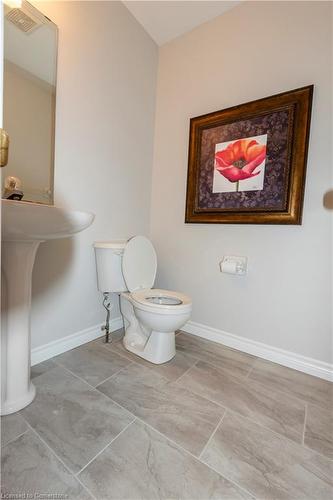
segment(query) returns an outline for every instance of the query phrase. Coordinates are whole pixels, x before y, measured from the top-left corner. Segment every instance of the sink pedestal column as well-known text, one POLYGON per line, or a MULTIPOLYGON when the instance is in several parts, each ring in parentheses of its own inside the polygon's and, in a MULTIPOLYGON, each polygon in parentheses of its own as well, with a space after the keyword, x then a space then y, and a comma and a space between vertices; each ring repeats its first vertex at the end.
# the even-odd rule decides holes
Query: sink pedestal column
POLYGON ((1 199, 2 228, 2 271, 5 287, 2 300, 3 322, 1 336, 1 414, 5 415, 16 412, 28 405, 34 399, 35 389, 30 380, 30 352, 31 348, 30 333, 31 279, 36 252, 40 243, 47 240, 60 239, 70 237, 90 226, 94 219, 94 215, 90 213, 60 208, 53 206, 29 202, 1 199))
POLYGON ((31 352, 30 323, 31 299, 31 281, 36 252, 41 241, 3 241, 2 246, 2 272, 5 279, 5 288, 2 298, 2 307, 3 319, 1 339, 1 415, 7 415, 20 410, 32 402, 35 396, 35 388, 30 380, 31 352))

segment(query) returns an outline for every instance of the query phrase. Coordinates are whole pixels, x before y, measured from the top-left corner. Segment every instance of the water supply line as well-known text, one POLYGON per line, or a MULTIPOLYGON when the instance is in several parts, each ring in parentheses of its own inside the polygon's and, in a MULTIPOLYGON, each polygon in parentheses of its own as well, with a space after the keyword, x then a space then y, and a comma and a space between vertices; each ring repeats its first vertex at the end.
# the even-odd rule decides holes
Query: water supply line
POLYGON ((106 310, 106 320, 105 325, 102 326, 102 331, 105 331, 105 343, 109 343, 112 339, 112 337, 110 341, 110 314, 112 307, 110 297, 108 292, 104 292, 103 295, 104 297, 103 302, 103 306, 106 310))
MULTIPOLYGON (((113 307, 111 303, 111 293, 107 292, 103 292, 103 307, 105 308, 106 312, 106 318, 105 325, 101 326, 101 330, 105 332, 105 343, 111 343, 112 341, 112 333, 110 330, 110 314, 113 307)), ((121 312, 121 295, 122 294, 118 293, 119 305, 119 310, 122 318, 123 330, 125 333, 125 323, 124 318, 121 312)))

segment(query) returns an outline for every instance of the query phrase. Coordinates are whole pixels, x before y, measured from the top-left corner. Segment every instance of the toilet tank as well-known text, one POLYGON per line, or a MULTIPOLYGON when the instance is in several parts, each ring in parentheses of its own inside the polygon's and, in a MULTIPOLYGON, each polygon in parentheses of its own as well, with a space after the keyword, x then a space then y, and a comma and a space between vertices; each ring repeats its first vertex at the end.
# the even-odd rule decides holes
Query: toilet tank
POLYGON ((97 280, 98 289, 102 292, 119 292, 128 291, 122 273, 122 258, 127 241, 125 240, 113 240, 111 241, 107 241, 95 242, 94 245, 96 262, 97 280))

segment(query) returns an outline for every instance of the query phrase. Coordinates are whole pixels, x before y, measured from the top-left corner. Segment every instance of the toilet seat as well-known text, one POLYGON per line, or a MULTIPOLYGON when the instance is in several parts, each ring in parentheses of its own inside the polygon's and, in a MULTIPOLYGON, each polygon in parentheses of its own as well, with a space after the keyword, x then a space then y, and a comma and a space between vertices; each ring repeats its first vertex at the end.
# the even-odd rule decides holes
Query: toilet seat
POLYGON ((191 309, 192 305, 191 299, 182 293, 168 290, 158 289, 142 289, 130 293, 130 299, 135 306, 143 310, 163 314, 181 314, 185 313, 191 309), (150 299, 161 299, 153 301, 150 299))
POLYGON ((150 240, 143 236, 135 236, 128 241, 125 247, 122 262, 122 270, 125 282, 129 291, 132 292, 142 289, 151 289, 155 281, 157 266, 157 258, 155 250, 150 240))
POLYGON ((122 262, 122 271, 126 285, 130 293, 124 293, 123 296, 130 300, 135 308, 157 315, 174 316, 184 315, 191 311, 192 305, 191 299, 182 293, 168 290, 157 289, 153 289, 157 267, 157 258, 155 250, 150 240, 143 236, 135 236, 128 241, 125 247, 122 262))

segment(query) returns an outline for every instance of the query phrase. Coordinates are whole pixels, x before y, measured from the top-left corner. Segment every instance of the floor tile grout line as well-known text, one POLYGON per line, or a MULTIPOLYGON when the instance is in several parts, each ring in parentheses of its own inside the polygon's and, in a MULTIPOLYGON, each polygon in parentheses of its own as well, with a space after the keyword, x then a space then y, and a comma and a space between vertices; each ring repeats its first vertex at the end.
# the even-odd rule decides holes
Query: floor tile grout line
MULTIPOLYGON (((138 421, 145 425, 152 430, 163 437, 179 449, 180 449, 185 453, 190 456, 197 461, 201 463, 216 473, 221 477, 227 480, 234 485, 249 495, 253 497, 253 494, 248 491, 237 483, 221 473, 203 461, 197 456, 188 450, 184 448, 178 443, 154 427, 140 417, 132 413, 136 417, 130 425, 136 421, 138 421)), ((124 407, 118 403, 108 396, 105 396, 124 410, 128 412, 129 410, 124 407)), ((222 416, 217 425, 216 428, 219 426, 227 412, 226 408, 222 416)))
MULTIPOLYGON (((179 335, 183 334, 192 338, 196 338, 200 341, 216 344, 230 351, 242 354, 247 355, 253 358, 253 365, 251 366, 249 371, 246 376, 242 375, 241 376, 241 377, 248 378, 251 374, 257 362, 262 360, 266 361, 268 361, 263 358, 249 354, 244 351, 230 347, 224 344, 217 343, 213 341, 191 334, 188 333, 181 330, 178 330, 175 336, 177 337, 179 335)), ((121 343, 122 338, 120 338, 113 342, 108 344, 104 343, 103 342, 103 346, 105 346, 110 350, 111 350, 113 345, 117 345, 120 341, 121 343)), ((306 401, 304 400, 296 397, 292 394, 287 391, 286 391, 279 389, 275 389, 277 390, 293 397, 302 401, 306 401)), ((77 349, 89 343, 98 341, 99 339, 103 338, 103 334, 101 336, 96 339, 95 339, 73 349, 71 350, 73 350, 77 349)), ((199 361, 203 361, 216 367, 214 364, 202 359, 203 358, 196 358, 195 354, 190 356, 197 359, 199 361)), ((122 357, 122 358, 129 359, 124 355, 122 353, 114 352, 116 354, 122 357)), ((313 403, 309 402, 321 408, 326 408, 322 406, 323 405, 313 403)), ((313 376, 312 376, 308 374, 309 376, 313 378, 318 378, 313 376)), ((264 384, 265 383, 257 382, 262 384, 263 386, 264 384)), ((117 331, 123 330, 123 328, 122 328, 117 331)), ((54 358, 49 358, 52 359, 54 358)), ((131 361, 134 362, 136 361, 131 361)))
MULTIPOLYGON (((68 368, 58 363, 57 364, 58 367, 63 369, 70 373, 72 375, 79 380, 83 382, 87 385, 92 389, 97 389, 97 387, 101 385, 117 374, 124 369, 129 367, 129 366, 134 363, 130 362, 126 367, 123 367, 118 370, 110 376, 108 377, 104 380, 100 382, 99 382, 97 386, 94 386, 78 375, 76 374, 68 368)), ((102 391, 97 391, 100 392, 102 391)))
POLYGON ((189 336, 192 340, 194 339, 205 344, 217 346, 227 351, 231 351, 231 352, 243 354, 247 357, 252 358, 254 363, 259 360, 265 358, 261 358, 258 356, 247 352, 233 347, 231 347, 224 343, 218 342, 190 333, 184 331, 180 331, 180 333, 185 335, 185 338, 189 336))
MULTIPOLYGON (((199 457, 196 456, 168 437, 140 418, 136 417, 133 421, 128 424, 120 433, 89 462, 90 463, 99 455, 114 441, 119 437, 121 433, 125 432, 125 430, 137 420, 141 421, 142 423, 156 432, 175 445, 196 460, 199 461, 213 471, 233 484, 238 488, 250 495, 253 496, 252 492, 245 489, 226 475, 221 473, 213 467, 208 464, 200 458, 202 451, 199 457)), ((88 492, 93 498, 96 498, 84 484, 80 480, 77 475, 81 473, 89 464, 86 465, 81 471, 74 475, 70 470, 62 461, 50 447, 44 441, 35 430, 34 430, 27 421, 27 424, 31 429, 44 443, 63 464, 88 492)), ((217 426, 218 427, 222 421, 226 413, 226 411, 217 426)))
POLYGON ((123 367, 106 379, 100 383, 94 388, 98 390, 98 391, 105 395, 105 394, 101 392, 98 388, 99 387, 103 384, 111 379, 117 375, 124 370, 128 369, 131 365, 136 364, 138 364, 132 361, 127 365, 128 366, 123 367))
MULTIPOLYGON (((150 369, 149 367, 143 366, 135 361, 131 361, 120 354, 119 356, 131 362, 127 366, 123 367, 106 379, 101 382, 96 386, 93 386, 87 382, 79 376, 53 359, 54 363, 58 366, 66 370, 70 373, 75 377, 83 382, 93 389, 97 389, 100 385, 116 375, 123 370, 127 369, 131 364, 134 364, 144 368, 150 369)), ((274 388, 274 389, 278 394, 282 394, 286 396, 296 400, 305 405, 309 404, 308 402, 295 396, 289 392, 281 390, 274 388)), ((204 360, 195 357, 191 355, 192 358, 196 360, 185 372, 172 382, 176 382, 199 362, 204 360)), ((230 370, 226 369, 226 375, 235 378, 238 383, 241 384, 241 376, 235 376, 230 370)), ((268 387, 263 383, 259 381, 250 379, 250 382, 257 384, 265 390, 268 390, 268 387)), ((250 417, 245 417, 241 414, 238 414, 248 419, 272 432, 275 432, 270 429, 249 418, 250 417)), ((209 401, 214 403, 224 408, 226 407, 217 402, 213 400, 204 397, 209 401)), ((256 358, 247 376, 250 374, 254 367, 256 361, 261 358, 256 358)), ((221 369, 207 361, 204 362, 218 370, 221 369)), ((203 398, 203 396, 199 394, 192 390, 188 389, 191 392, 203 398)), ((127 411, 129 411, 120 405, 116 401, 112 400, 116 404, 127 411)), ((98 392, 111 399, 103 393, 98 389, 98 392)), ((314 405, 319 408, 323 408, 319 405, 314 405)), ((229 409, 233 412, 235 410, 229 409)), ((281 435, 285 438, 287 436, 281 435)))
MULTIPOLYGON (((189 393, 217 406, 223 410, 227 409, 226 408, 226 407, 217 402, 210 399, 199 394, 191 389, 186 388, 179 385, 179 388, 184 389, 189 392, 189 393)), ((100 384, 94 388, 97 390, 97 391, 117 405, 122 409, 133 415, 137 418, 141 418, 134 413, 130 410, 123 406, 112 398, 107 394, 103 392, 98 388, 100 384)), ((172 381, 167 379, 164 377, 166 379, 165 383, 168 384, 168 383, 177 385, 178 379, 172 381)), ((195 365, 192 365, 187 371, 191 369, 195 365)), ((126 367, 120 370, 118 371, 120 371, 126 368, 126 367)), ((135 364, 139 365, 134 362, 132 363, 135 364)))
POLYGON ((88 487, 83 483, 79 477, 76 477, 73 473, 73 476, 79 483, 83 488, 84 489, 88 492, 93 500, 100 500, 96 498, 98 497, 95 497, 88 487))
POLYGON ((333 466, 333 459, 324 454, 319 452, 316 450, 309 447, 308 445, 304 444, 304 449, 312 453, 313 454, 325 459, 326 460, 333 466))
POLYGON ((215 468, 201 459, 200 458, 199 462, 206 466, 211 470, 216 473, 220 476, 228 481, 242 491, 248 495, 254 500, 262 500, 253 493, 250 491, 246 489, 228 476, 227 474, 223 473, 223 474, 215 468))
POLYGON ((137 417, 137 420, 161 436, 163 436, 166 440, 170 442, 178 448, 198 461, 199 457, 194 454, 175 441, 174 440, 163 433, 150 424, 140 417, 137 417))
MULTIPOLYGON (((63 368, 76 378, 81 381, 88 385, 89 389, 95 391, 105 399, 112 402, 114 404, 123 410, 130 415, 132 415, 136 419, 136 415, 121 405, 104 393, 99 389, 98 388, 100 384, 96 387, 92 386, 84 380, 66 368, 62 367, 63 368)), ((105 380, 107 381, 122 370, 128 367, 124 367, 107 379, 105 380)), ((106 381, 102 382, 103 383, 106 381)))
POLYGON ((93 387, 95 388, 103 384, 109 380, 111 378, 115 376, 120 372, 123 370, 128 368, 133 362, 125 358, 128 363, 127 365, 121 368, 115 372, 110 376, 105 379, 97 384, 98 385, 93 387))
POLYGON ((306 427, 307 421, 308 407, 308 403, 306 403, 305 406, 304 423, 303 427, 302 440, 302 445, 305 446, 305 439, 306 427))
MULTIPOLYGON (((230 371, 228 369, 220 368, 209 363, 205 361, 204 363, 209 364, 213 369, 218 371, 218 372, 222 371, 222 375, 223 375, 232 379, 234 383, 239 384, 237 385, 243 386, 246 381, 246 377, 238 376, 240 375, 235 375, 230 371)), ((192 392, 197 395, 206 399, 209 401, 224 407, 224 405, 222 405, 216 401, 211 399, 206 396, 203 396, 194 390, 192 389, 186 388, 191 392, 192 392)), ((203 362, 202 360, 198 360, 198 361, 188 368, 184 374, 183 374, 177 379, 173 382, 178 382, 182 377, 184 375, 190 370, 196 367, 196 366, 199 362, 203 362)))
MULTIPOLYGON (((152 367, 144 365, 146 364, 141 363, 135 359, 131 359, 125 355, 127 354, 125 353, 119 353, 117 352, 116 354, 130 362, 130 364, 134 364, 143 368, 154 371, 153 370, 156 365, 152 364, 152 367)), ((137 358, 137 357, 144 360, 145 359, 138 356, 133 353, 130 353, 130 351, 128 351, 129 353, 133 355, 133 357, 137 358)), ((119 371, 128 367, 130 365, 128 365, 120 370, 119 371)), ((163 375, 160 375, 165 377, 163 378, 167 378, 163 375)), ((97 384, 100 385, 102 384, 97 384)))
MULTIPOLYGON (((138 367, 144 371, 149 371, 152 375, 154 372, 153 368, 148 367, 143 364, 133 360, 126 366, 122 368, 116 373, 115 373, 107 379, 101 383, 100 383, 95 387, 97 388, 105 382, 114 377, 114 376, 127 369, 132 365, 134 365, 138 367)), ((173 382, 173 381, 169 379, 164 375, 159 374, 161 373, 156 373, 157 377, 163 378, 165 382, 165 383, 169 383, 173 382)))
POLYGON ((250 368, 246 376, 245 375, 245 379, 248 379, 249 377, 249 376, 253 370, 254 369, 255 361, 254 362, 250 368))
POLYGON ((180 448, 188 454, 195 458, 199 460, 197 456, 196 456, 192 453, 184 448, 182 446, 172 439, 154 427, 141 417, 138 416, 131 412, 125 407, 121 405, 110 397, 110 396, 105 395, 106 397, 122 409, 128 412, 134 416, 135 417, 132 423, 136 420, 139 421, 165 438, 169 441, 173 443, 175 445, 180 448))
POLYGON ((283 434, 281 434, 275 430, 271 429, 264 425, 254 420, 249 417, 243 415, 234 410, 227 407, 226 406, 226 410, 230 413, 245 419, 250 422, 262 428, 267 431, 272 433, 276 436, 283 439, 287 440, 287 441, 295 446, 303 447, 302 446, 302 441, 298 442, 283 434))
POLYGON ((96 344, 96 346, 100 347, 103 349, 107 348, 107 352, 111 352, 111 354, 118 356, 122 359, 124 359, 129 362, 132 362, 132 360, 118 352, 113 350, 112 347, 118 344, 123 339, 119 339, 113 342, 107 343, 104 342, 101 344, 96 341, 100 340, 103 336, 91 341, 87 342, 70 350, 55 356, 52 358, 48 358, 58 365, 59 366, 63 367, 63 366, 60 362, 55 360, 54 358, 57 358, 69 352, 77 350, 90 344, 91 343, 96 344))
MULTIPOLYGON (((188 450, 184 448, 178 443, 164 434, 148 423, 139 417, 137 417, 137 420, 164 438, 169 442, 181 450, 187 455, 191 456, 195 461, 199 462, 204 465, 224 479, 226 479, 233 484, 246 493, 253 497, 253 494, 248 491, 234 481, 230 479, 203 461, 197 456, 188 450)), ((219 420, 222 421, 223 418, 219 420)))
MULTIPOLYGON (((186 370, 187 371, 175 380, 168 380, 171 382, 177 382, 188 371, 192 368, 199 362, 204 362, 208 364, 214 368, 218 370, 225 370, 227 375, 237 379, 236 382, 241 383, 248 380, 249 383, 257 384, 265 390, 269 390, 269 387, 263 382, 255 380, 249 378, 255 366, 254 366, 256 361, 262 358, 256 358, 249 372, 246 376, 242 375, 235 375, 231 370, 224 368, 220 368, 213 364, 208 361, 197 358, 191 355, 196 360, 193 365, 186 370)), ((62 368, 66 370, 74 376, 85 383, 91 387, 95 389, 99 386, 119 373, 123 370, 127 368, 132 364, 145 368, 152 370, 151 368, 144 366, 138 362, 134 361, 131 361, 126 357, 119 354, 120 357, 129 361, 128 365, 120 369, 116 372, 101 382, 99 382, 97 386, 93 386, 85 380, 73 372, 69 369, 60 364, 59 362, 54 360, 54 358, 50 358, 57 366, 62 368)), ((317 403, 310 402, 304 399, 298 397, 286 390, 275 388, 272 390, 278 394, 284 395, 291 398, 304 404, 311 404, 315 406, 328 412, 327 408, 317 403)), ((210 400, 209 398, 205 398, 214 403, 219 404, 214 401, 210 400)), ((198 395, 198 394, 193 391, 191 391, 198 395)))
POLYGON ((43 443, 48 449, 52 451, 53 455, 57 457, 57 458, 67 470, 68 472, 69 470, 70 474, 74 476, 74 472, 69 468, 57 454, 53 449, 44 439, 34 428, 26 419, 22 414, 22 417, 25 421, 29 428, 43 443))
POLYGON ((201 458, 204 453, 208 447, 211 441, 215 435, 218 429, 222 423, 225 416, 227 412, 226 408, 223 414, 215 428, 204 446, 198 458, 201 460, 201 458))
MULTIPOLYGON (((217 402, 209 399, 198 394, 195 391, 186 389, 191 393, 204 399, 211 403, 215 404, 220 408, 225 410, 225 414, 227 410, 228 411, 237 415, 264 429, 269 432, 271 432, 275 435, 279 437, 287 440, 291 443, 297 446, 302 446, 302 443, 297 441, 293 440, 287 436, 267 427, 253 419, 242 414, 228 407, 224 406, 217 402)), ((121 408, 122 409, 133 415, 138 419, 141 419, 134 412, 129 410, 110 397, 110 396, 100 391, 96 386, 96 388, 99 392, 121 408)), ((142 422, 146 423, 143 419, 142 422)), ((304 401, 300 401, 303 403, 304 405, 304 401)), ((162 435, 167 436, 162 433, 162 435)))
MULTIPOLYGON (((107 395, 98 390, 99 393, 123 410, 133 416, 133 420, 126 426, 128 427, 137 420, 141 422, 159 434, 191 456, 216 472, 252 496, 252 494, 230 479, 220 473, 208 464, 192 453, 184 448, 178 443, 151 425, 143 419, 132 412, 107 395)), ((222 417, 216 427, 217 428, 222 422, 227 413, 234 413, 266 430, 283 439, 284 438, 295 446, 302 446, 302 444, 296 442, 284 435, 280 434, 273 430, 266 427, 251 419, 228 408, 217 405, 225 410, 222 417)), ((67 467, 53 450, 45 442, 25 418, 21 415, 24 420, 32 431, 36 433, 39 438, 46 444, 46 446, 52 450, 54 454, 75 478, 77 476, 67 467)), ((306 446, 303 447, 316 455, 328 460, 327 456, 306 446)), ((214 430, 209 440, 212 438, 216 431, 214 430)), ((86 488, 90 494, 91 493, 87 487, 86 488)), ((116 437, 117 437, 121 434, 119 433, 116 437)), ((123 429, 122 433, 126 429, 123 429)), ((203 449, 200 455, 202 455, 203 449)))
MULTIPOLYGON (((104 347, 115 354, 129 362, 127 366, 123 367, 113 374, 97 384, 96 386, 93 386, 81 377, 73 372, 68 368, 63 365, 58 361, 53 358, 49 358, 59 367, 63 368, 73 375, 87 384, 91 387, 95 389, 116 375, 123 370, 127 368, 132 364, 145 368, 152 371, 154 367, 151 368, 142 364, 138 361, 129 359, 129 357, 126 357, 126 353, 124 354, 112 351, 112 345, 115 345, 122 340, 120 338, 117 342, 113 343, 105 344, 104 342, 103 347, 104 347)), ((196 357, 195 355, 189 354, 189 355, 194 361, 192 365, 181 375, 177 379, 173 380, 168 379, 163 375, 169 382, 176 382, 188 371, 192 368, 199 362, 204 362, 216 369, 222 369, 211 363, 201 358, 196 357)), ((233 376, 232 370, 225 369, 230 376, 233 376)), ((237 375, 234 377, 238 377, 242 379, 247 377, 243 375, 237 375)), ((83 344, 72 350, 78 349, 87 344, 83 344)), ((185 332, 180 331, 179 334, 183 333, 185 332)), ((91 342, 96 342, 97 339, 91 342)), ((183 353, 184 355, 183 351, 177 351, 183 353)))
POLYGON ((18 435, 14 438, 11 439, 7 442, 5 444, 1 445, 1 449, 4 449, 7 445, 12 443, 21 437, 31 429, 27 428, 26 430, 18 435))
MULTIPOLYGON (((95 388, 108 380, 133 363, 144 368, 150 369, 154 369, 143 365, 135 360, 132 360, 128 357, 126 357, 126 353, 118 353, 111 348, 123 340, 121 338, 108 344, 104 343, 102 347, 107 349, 113 353, 129 362, 127 366, 122 368, 101 382, 99 382, 97 386, 93 386, 77 375, 69 369, 64 366, 60 363, 51 358, 56 364, 56 365, 66 369, 75 376, 86 383, 90 386, 95 388)), ((254 358, 253 361, 252 366, 250 366, 248 373, 245 375, 235 375, 231 369, 225 368, 221 368, 224 370, 231 376, 242 379, 242 381, 246 380, 249 376, 254 368, 256 361, 260 360, 260 358, 250 355, 248 355, 254 358)), ((194 362, 181 376, 174 380, 168 380, 172 382, 177 382, 185 373, 199 362, 204 362, 208 364, 216 369, 222 369, 213 363, 199 357, 199 359, 196 355, 188 354, 193 358, 194 362)), ((224 345, 222 345, 225 349, 235 352, 247 355, 244 351, 239 351, 224 345)), ((102 336, 90 342, 96 343, 96 342, 104 336, 102 336)), ((86 345, 89 343, 83 344, 72 350, 74 350, 86 345)), ((210 343, 211 341, 204 339, 199 338, 199 340, 204 340, 210 343)), ((185 332, 180 331, 174 337, 185 332)), ((182 353, 184 351, 177 351, 182 353)), ((241 381, 238 382, 241 383, 241 381)))
POLYGON ((233 347, 231 347, 224 343, 218 342, 196 335, 185 332, 182 332, 187 336, 189 336, 192 340, 195 339, 200 342, 202 342, 207 345, 211 346, 212 344, 216 347, 221 349, 222 351, 221 356, 223 356, 223 350, 238 354, 243 355, 248 358, 252 358, 253 362, 255 362, 258 360, 258 356, 249 353, 233 347))
POLYGON ((61 368, 69 373, 77 379, 84 383, 85 384, 91 389, 95 389, 95 387, 90 384, 85 380, 76 374, 66 367, 62 365, 58 362, 55 361, 55 362, 57 365, 57 367, 61 368))
MULTIPOLYGON (((210 397, 204 396, 201 394, 200 394, 192 388, 190 389, 187 387, 179 384, 179 387, 186 390, 194 395, 199 397, 212 403, 223 409, 224 409, 228 408, 226 406, 221 404, 221 403, 209 398, 210 397)), ((178 380, 175 382, 178 383, 178 380)))
POLYGON ((283 365, 277 362, 273 361, 270 360, 260 356, 256 356, 241 350, 231 348, 223 344, 218 344, 223 346, 234 351, 246 354, 255 358, 254 361, 253 365, 248 375, 246 376, 249 376, 252 371, 255 367, 256 363, 261 361, 275 365, 279 366, 280 368, 293 371, 307 376, 313 379, 317 379, 323 381, 321 382, 326 382, 333 383, 333 380, 331 380, 324 378, 318 377, 309 373, 300 371, 300 370, 293 368, 290 367, 286 365, 283 365))
MULTIPOLYGON (((197 362, 201 362, 209 365, 213 368, 224 371, 228 375, 232 376, 232 377, 240 379, 239 383, 240 383, 244 382, 247 378, 248 375, 241 374, 237 373, 235 374, 231 368, 227 368, 223 366, 222 367, 217 365, 217 363, 215 364, 209 360, 208 360, 201 358, 196 358, 197 362)), ((222 365, 223 363, 223 358, 221 361, 222 365)), ((190 355, 193 357, 195 356, 190 355)))
MULTIPOLYGON (((255 419, 247 416, 233 409, 228 406, 201 394, 191 388, 183 387, 180 384, 180 387, 184 388, 193 394, 204 399, 205 399, 211 403, 215 404, 221 408, 226 410, 248 420, 249 421, 261 427, 266 430, 286 439, 291 442, 295 444, 302 445, 302 443, 292 439, 286 435, 272 429, 266 426, 259 422, 255 419)), ((305 404, 305 402, 300 400, 299 403, 305 404)), ((175 382, 178 383, 178 378, 175 382)), ((241 384, 238 380, 237 383, 241 384)))
MULTIPOLYGON (((277 395, 281 394, 287 396, 305 404, 310 404, 316 407, 325 411, 329 411, 326 406, 322 405, 319 403, 310 401, 297 396, 289 391, 287 390, 282 389, 274 387, 273 386, 273 390, 268 384, 259 380, 253 379, 250 378, 252 372, 251 372, 248 379, 249 381, 259 385, 260 386, 267 390, 271 390, 277 393, 277 395)), ((260 359, 264 359, 262 358, 257 358, 260 359)))
POLYGON ((130 351, 128 351, 129 353, 126 357, 126 354, 128 353, 120 353, 116 350, 114 350, 114 346, 115 348, 120 342, 123 346, 122 339, 120 339, 115 342, 108 343, 104 343, 103 347, 115 354, 119 356, 123 359, 125 359, 128 361, 133 362, 132 358, 131 360, 130 358, 130 351))
MULTIPOLYGON (((219 406, 220 408, 224 409, 236 414, 261 427, 268 431, 273 433, 278 436, 286 439, 290 442, 297 445, 302 445, 302 443, 298 443, 287 436, 271 429, 263 425, 255 420, 240 413, 228 407, 224 406, 217 402, 201 395, 191 389, 186 389, 191 393, 219 406)), ((117 405, 122 409, 133 415, 137 418, 140 418, 134 413, 118 403, 107 395, 98 389, 98 387, 117 374, 126 369, 130 366, 130 364, 135 364, 141 366, 139 363, 133 362, 122 368, 102 382, 95 387, 91 385, 83 379, 72 372, 67 368, 60 366, 66 370, 74 376, 85 383, 92 389, 94 389, 117 405)), ((198 362, 203 360, 198 359, 196 363, 190 367, 187 371, 195 366, 198 362)), ((300 400, 297 398, 293 398, 305 404, 308 404, 304 400, 300 400)), ((265 389, 267 389, 265 385, 258 383, 265 389)), ((283 392, 283 394, 287 395, 292 398, 292 396, 283 392)), ((216 370, 216 366, 207 363, 214 367, 216 370)), ((179 379, 173 382, 177 383, 179 379)), ((229 373, 227 370, 227 376, 229 373)), ((230 374, 231 378, 232 376, 231 372, 230 374)), ((282 391, 277 391, 278 393, 282 391)), ((237 383, 241 383, 240 381, 237 383)))
POLYGON ((135 419, 139 418, 138 417, 138 416, 134 414, 134 413, 118 403, 118 402, 111 398, 106 394, 97 389, 98 392, 103 396, 110 401, 115 405, 124 411, 130 416, 131 416, 135 419))
MULTIPOLYGON (((131 363, 141 367, 146 368, 153 371, 156 365, 148 366, 135 359, 131 359, 125 355, 127 354, 125 353, 119 353, 117 352, 116 354, 127 360, 131 361, 131 363)), ((185 372, 175 379, 169 379, 166 375, 158 374, 165 378, 170 382, 176 382, 181 377, 201 359, 194 357, 196 356, 188 355, 189 357, 193 359, 193 364, 187 368, 185 372)), ((131 354, 135 357, 137 357, 141 359, 145 359, 144 358, 140 358, 137 354, 137 356, 133 353, 129 353, 131 354)), ((177 353, 185 354, 181 351, 177 351, 177 348, 176 351, 176 355, 177 353)), ((161 364, 166 364, 169 362, 161 364)), ((175 358, 172 358, 170 361, 175 358)))
MULTIPOLYGON (((237 383, 242 385, 246 380, 247 376, 239 374, 235 374, 231 369, 219 366, 215 365, 211 362, 201 358, 196 358, 196 362, 185 371, 187 371, 194 367, 199 363, 204 363, 208 365, 216 370, 221 371, 225 375, 231 377, 235 379, 237 383)), ((186 373, 184 373, 178 377, 179 378, 174 381, 177 382, 186 373)), ((191 355, 189 356, 195 357, 191 355)))
MULTIPOLYGON (((253 365, 251 366, 249 371, 246 376, 242 375, 239 376, 241 377, 248 378, 251 374, 253 370, 255 367, 256 362, 261 360, 268 361, 260 357, 251 355, 251 354, 245 352, 228 346, 223 344, 217 343, 217 345, 219 345, 226 349, 230 351, 247 355, 253 358, 253 365)), ((181 334, 195 338, 201 341, 212 343, 216 344, 215 342, 192 334, 190 334, 181 330, 178 330, 175 336, 176 337, 181 334)), ((297 397, 290 393, 290 392, 279 389, 274 389, 281 393, 283 393, 290 396, 303 402, 309 403, 311 402, 306 401, 303 399, 297 397)), ((196 358, 195 354, 190 356, 197 359, 197 361, 203 361, 207 363, 216 368, 218 368, 217 366, 210 362, 202 359, 203 358, 196 358)), ((109 349, 109 345, 112 349, 112 345, 115 345, 123 339, 120 339, 122 338, 118 339, 114 342, 109 344, 103 343, 103 346, 105 346, 109 349)), ((79 348, 91 342, 95 342, 102 338, 103 336, 102 334, 101 336, 96 339, 95 339, 73 349, 72 350, 78 349, 79 348)), ((121 354, 122 353, 115 352, 115 354, 119 355, 119 356, 128 360, 130 358, 126 358, 126 356, 121 354)), ((324 407, 323 407, 319 404, 312 403, 310 404, 314 404, 320 408, 326 408, 324 407)), ((265 384, 259 381, 255 381, 264 386, 265 386, 265 384)), ((59 366, 59 364, 55 361, 54 360, 54 358, 49 358, 52 359, 59 366)), ((140 364, 135 362, 137 361, 131 361, 134 363, 138 364, 140 364)), ((118 330, 122 330, 124 329, 120 329, 118 330)), ((231 369, 230 372, 231 374, 231 369)))
POLYGON ((81 485, 90 495, 94 500, 98 500, 96 498, 91 492, 79 479, 75 477, 75 474, 65 463, 58 455, 53 449, 44 439, 31 425, 21 413, 22 417, 28 426, 30 430, 34 433, 47 448, 57 460, 61 463, 74 479, 77 479, 78 481, 81 485))
POLYGON ((80 471, 74 474, 75 478, 76 477, 82 473, 90 464, 108 448, 112 443, 130 427, 137 419, 137 417, 133 417, 135 418, 130 422, 104 447, 83 467, 82 467, 80 471))
MULTIPOLYGON (((246 493, 253 497, 255 496, 252 493, 224 474, 220 472, 200 458, 204 450, 200 453, 199 457, 182 447, 181 445, 174 441, 141 418, 134 415, 133 419, 120 433, 89 462, 90 463, 99 455, 131 425, 136 421, 139 421, 160 435, 197 461, 203 464, 223 478, 227 480, 246 493)), ((74 477, 78 480, 82 487, 96 500, 96 498, 80 479, 76 476, 84 470, 88 464, 82 469, 78 473, 74 474, 70 469, 58 456, 55 452, 44 440, 34 428, 27 422, 25 418, 21 415, 24 420, 27 424, 29 428, 27 430, 31 429, 45 445, 70 473, 74 477)), ((227 412, 226 409, 216 428, 221 424, 227 412)), ((107 397, 114 403, 126 411, 129 411, 118 403, 107 397)), ((327 458, 323 455, 313 450, 309 449, 312 452, 317 455, 327 458)), ((210 439, 210 441, 215 432, 214 430, 210 439)))
MULTIPOLYGON (((151 369, 148 367, 143 366, 135 361, 129 361, 129 364, 121 368, 110 376, 104 380, 100 382, 94 387, 78 375, 73 372, 68 368, 62 365, 58 362, 54 361, 57 366, 66 370, 72 375, 87 385, 92 389, 97 390, 101 394, 111 400, 111 398, 97 388, 109 380, 113 377, 117 375, 122 371, 127 369, 130 365, 134 364, 143 368, 151 369)), ((186 389, 191 393, 215 404, 223 408, 227 408, 218 402, 211 399, 205 396, 200 395, 195 391, 191 389, 186 389)), ((184 375, 190 370, 196 366, 198 362, 200 362, 203 360, 198 359, 181 375, 175 380, 172 381, 168 380, 170 382, 174 383, 178 383, 179 379, 184 375)), ((234 377, 232 373, 227 371, 226 375, 236 379, 236 383, 241 384, 241 380, 237 380, 237 376, 234 377)), ((133 413, 128 411, 128 410, 117 403, 116 401, 112 400, 113 402, 117 404, 128 412, 134 415, 133 413)), ((220 369, 210 363, 206 363, 218 370, 220 369)), ((253 420, 255 424, 258 422, 253 420)), ((129 358, 123 358, 127 360, 129 358)), ((233 411, 232 409, 229 410, 233 411)), ((243 416, 242 414, 239 415, 243 416)))
MULTIPOLYGON (((113 347, 107 347, 108 350, 117 355, 123 359, 131 363, 136 362, 132 359, 131 359, 129 355, 125 355, 128 353, 120 353, 116 352, 111 348, 113 347)), ((135 354, 132 355, 135 356, 135 354)))
POLYGON ((101 390, 97 388, 102 384, 110 379, 121 371, 127 368, 129 365, 127 366, 122 368, 102 382, 95 387, 91 385, 83 379, 74 373, 72 372, 67 368, 61 366, 61 368, 63 368, 76 378, 81 381, 88 385, 89 389, 95 391, 100 395, 107 399, 130 415, 131 415, 135 418, 137 418, 135 414, 124 407, 111 398, 106 394, 101 391, 101 390))
POLYGON ((179 380, 185 375, 193 368, 195 367, 195 365, 200 361, 195 359, 192 365, 187 368, 181 375, 172 381, 172 383, 178 383, 179 380))

